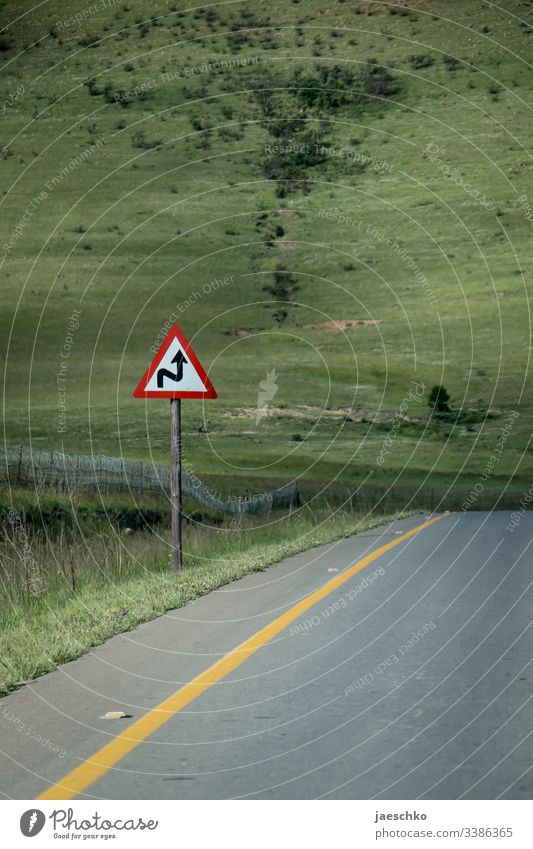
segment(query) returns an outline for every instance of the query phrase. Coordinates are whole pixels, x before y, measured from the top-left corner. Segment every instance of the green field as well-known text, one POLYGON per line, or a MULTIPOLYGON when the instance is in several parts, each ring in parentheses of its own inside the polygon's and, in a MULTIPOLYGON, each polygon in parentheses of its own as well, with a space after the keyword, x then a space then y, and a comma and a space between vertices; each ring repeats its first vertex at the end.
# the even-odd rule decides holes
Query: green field
POLYGON ((528 52, 533 42, 530 1, 506 0, 497 7, 476 0, 399 2, 224 2, 187 11, 185 2, 86 3, 72 0, 66 19, 58 4, 2 3, 4 21, 12 22, 0 38, 2 96, 0 344, 4 370, 4 444, 168 461, 168 402, 133 400, 132 392, 154 354, 150 350, 166 322, 177 320, 195 347, 219 394, 218 401, 184 402, 185 458, 198 475, 329 481, 475 484, 489 462, 491 487, 508 482, 520 492, 532 475, 529 281, 531 224, 524 194, 532 200, 528 52), (447 386, 456 416, 435 419, 424 401, 409 400, 381 462, 377 459, 414 381, 428 392, 435 383, 447 386), (275 369, 278 390, 258 418, 260 383, 275 369), (57 377, 64 362, 65 420, 59 418, 57 377), (343 329, 308 327, 341 320, 368 322, 343 329), (510 412, 520 412, 508 433, 504 430, 510 412))

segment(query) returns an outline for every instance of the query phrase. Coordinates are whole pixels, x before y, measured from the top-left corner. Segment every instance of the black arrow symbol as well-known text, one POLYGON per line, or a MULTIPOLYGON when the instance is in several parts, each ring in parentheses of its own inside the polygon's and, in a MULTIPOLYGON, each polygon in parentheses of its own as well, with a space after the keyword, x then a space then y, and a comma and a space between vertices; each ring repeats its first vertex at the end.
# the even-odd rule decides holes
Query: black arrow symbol
POLYGON ((163 386, 163 382, 165 377, 177 382, 181 381, 183 376, 183 366, 188 363, 188 361, 182 351, 180 349, 171 362, 172 364, 176 364, 176 373, 164 368, 157 371, 157 386, 160 390, 163 386))

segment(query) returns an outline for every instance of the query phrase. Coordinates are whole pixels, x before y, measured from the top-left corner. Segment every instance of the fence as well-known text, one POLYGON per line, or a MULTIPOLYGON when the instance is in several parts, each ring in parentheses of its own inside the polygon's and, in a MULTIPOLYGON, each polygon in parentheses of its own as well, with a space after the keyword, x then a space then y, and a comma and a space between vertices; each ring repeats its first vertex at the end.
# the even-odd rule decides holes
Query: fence
MULTIPOLYGON (((351 503, 356 510, 365 514, 375 511, 392 514, 398 511, 408 509, 422 512, 457 511, 469 511, 510 510, 519 509, 524 499, 525 489, 498 486, 488 487, 479 490, 475 484, 471 487, 452 485, 418 486, 414 484, 397 484, 391 485, 368 482, 362 485, 348 485, 334 484, 329 486, 324 496, 332 507, 337 507, 343 504, 351 503)), ((302 501, 310 503, 319 488, 317 483, 311 485, 305 481, 301 481, 299 491, 302 501)), ((533 509, 533 498, 528 505, 528 509, 533 509)))
MULTIPOLYGON (((169 468, 161 466, 102 455, 69 455, 56 451, 46 452, 19 446, 6 452, 0 451, 0 479, 14 487, 45 488, 67 493, 104 493, 125 491, 161 495, 170 493, 169 468)), ((398 485, 392 486, 367 483, 361 486, 330 485, 323 496, 329 503, 338 504, 349 502, 364 512, 372 511, 378 504, 380 511, 401 509, 408 505, 413 509, 428 510, 469 510, 517 509, 524 492, 517 489, 483 488, 481 492, 460 487, 398 485)), ((304 501, 311 501, 322 486, 318 483, 302 482, 300 489, 295 483, 259 494, 225 499, 214 493, 194 475, 183 474, 183 493, 213 511, 236 516, 246 513, 258 514, 300 505, 300 494, 304 501)))
MULTIPOLYGON (((147 463, 99 455, 71 455, 56 451, 44 452, 21 446, 7 451, 0 451, 0 478, 13 487, 47 488, 66 493, 104 493, 126 491, 161 495, 170 493, 170 477, 168 468, 147 463)), ((263 493, 225 500, 216 495, 194 475, 184 474, 182 483, 184 495, 215 511, 233 515, 248 513, 257 514, 299 505, 299 493, 295 483, 263 493)))

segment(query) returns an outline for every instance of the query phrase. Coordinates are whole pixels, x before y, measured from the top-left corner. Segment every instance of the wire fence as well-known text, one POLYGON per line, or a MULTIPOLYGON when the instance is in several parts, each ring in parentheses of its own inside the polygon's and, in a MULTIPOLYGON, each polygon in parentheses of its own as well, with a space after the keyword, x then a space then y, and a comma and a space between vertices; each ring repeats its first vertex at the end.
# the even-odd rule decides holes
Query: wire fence
MULTIPOLYGON (((16 488, 48 489, 67 494, 127 492, 170 496, 170 476, 168 467, 102 455, 65 454, 58 451, 39 451, 21 445, 7 451, 0 451, 0 482, 16 488)), ((522 506, 524 500, 522 491, 510 488, 493 487, 477 484, 470 489, 459 487, 399 485, 391 486, 367 483, 352 486, 333 485, 328 488, 327 499, 333 503, 349 503, 366 512, 377 506, 393 510, 407 506, 423 510, 469 510, 516 509, 522 506)), ((294 482, 282 487, 261 493, 225 497, 212 491, 196 475, 184 472, 182 480, 183 494, 212 511, 228 515, 257 514, 300 506, 302 500, 312 502, 319 485, 302 482, 301 488, 294 482)), ((524 509, 532 509, 533 498, 528 498, 524 509)))
MULTIPOLYGON (((169 496, 170 491, 170 473, 167 467, 101 455, 89 455, 67 454, 57 451, 39 451, 21 445, 7 451, 0 451, 0 478, 12 488, 50 489, 66 494, 128 492, 169 496)), ((300 502, 298 489, 295 483, 263 493, 225 499, 214 493, 193 474, 183 473, 182 478, 183 493, 211 510, 232 515, 247 513, 256 514, 298 506, 300 502)))

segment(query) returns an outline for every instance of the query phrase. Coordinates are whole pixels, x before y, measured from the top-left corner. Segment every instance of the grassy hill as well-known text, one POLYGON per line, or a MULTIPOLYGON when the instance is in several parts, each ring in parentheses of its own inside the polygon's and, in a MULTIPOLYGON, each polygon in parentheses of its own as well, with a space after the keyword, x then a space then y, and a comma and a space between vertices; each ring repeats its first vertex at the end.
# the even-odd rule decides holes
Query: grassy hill
POLYGON ((433 2, 225 2, 187 10, 187 4, 72 0, 66 18, 59 4, 2 3, 4 21, 12 21, 0 38, 2 99, 0 344, 4 370, 5 443, 86 453, 97 452, 165 462, 168 456, 168 403, 133 399, 132 392, 151 359, 162 328, 176 319, 192 342, 219 393, 216 402, 184 402, 185 462, 197 474, 263 477, 421 482, 474 484, 488 467, 491 486, 513 477, 519 490, 532 475, 533 401, 529 374, 530 322, 528 282, 532 205, 527 53, 533 42, 530 1, 507 0, 501 4, 433 2), (456 416, 430 417, 425 398, 434 384, 445 384, 456 416), (274 395, 258 416, 258 394, 265 379, 274 395))

